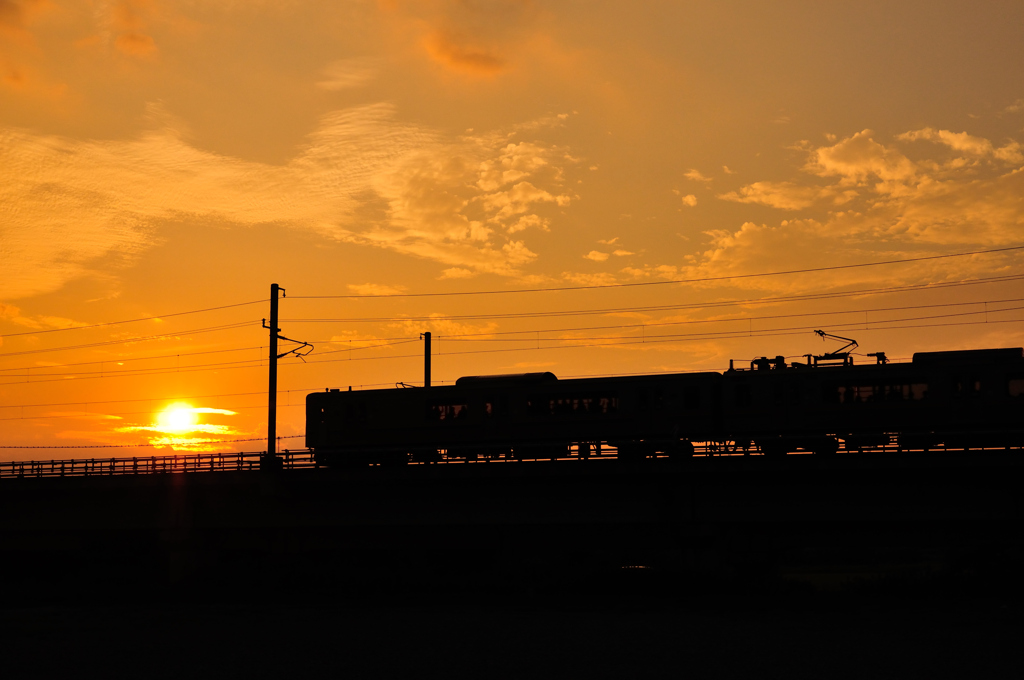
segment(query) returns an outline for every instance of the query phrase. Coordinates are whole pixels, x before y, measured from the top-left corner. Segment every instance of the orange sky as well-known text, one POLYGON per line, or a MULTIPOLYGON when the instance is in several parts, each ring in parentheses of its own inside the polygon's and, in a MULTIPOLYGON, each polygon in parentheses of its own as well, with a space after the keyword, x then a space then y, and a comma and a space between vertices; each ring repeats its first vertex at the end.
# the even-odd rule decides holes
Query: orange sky
MULTIPOLYGON (((279 434, 303 433, 303 394, 314 389, 421 381, 420 331, 435 335, 434 382, 469 374, 551 370, 560 376, 717 369, 761 355, 798 355, 830 349, 808 329, 823 328, 899 358, 923 350, 1024 345, 1024 285, 1015 279, 941 287, 934 285, 1018 274, 1024 254, 1018 251, 806 274, 683 284, 484 296, 300 299, 304 297, 496 290, 706 278, 987 250, 1024 244, 1024 5, 1019 3, 863 2, 851 7, 815 2, 669 2, 409 1, 0 0, 0 393, 0 445, 43 446, 162 443, 175 439, 256 438, 265 433, 267 296, 272 281, 288 289, 281 306, 283 335, 316 345, 306 364, 292 357, 282 361, 279 434), (198 410, 170 429, 158 414, 175 402, 198 410), (820 299, 735 304, 744 300, 814 294, 820 299), (833 293, 923 285, 931 288, 837 296, 833 293), (148 317, 160 318, 97 328, 61 329, 148 317), (263 300, 257 304, 182 315, 176 313, 263 300)), ((0 450, 0 459, 151 454, 152 449, 0 450)), ((220 450, 259 450, 259 443, 237 442, 220 450)))

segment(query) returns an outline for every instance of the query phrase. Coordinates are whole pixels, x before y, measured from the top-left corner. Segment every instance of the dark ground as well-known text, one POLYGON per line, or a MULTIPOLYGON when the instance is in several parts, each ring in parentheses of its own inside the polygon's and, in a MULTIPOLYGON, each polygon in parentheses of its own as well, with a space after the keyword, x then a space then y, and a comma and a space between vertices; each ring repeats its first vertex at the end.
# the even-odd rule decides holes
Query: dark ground
POLYGON ((714 597, 664 603, 649 592, 636 599, 625 593, 603 598, 559 597, 555 588, 540 601, 536 595, 485 602, 479 597, 460 596, 448 601, 422 597, 394 598, 388 602, 318 603, 314 594, 265 602, 199 603, 167 601, 116 605, 84 602, 0 609, 0 636, 4 649, 4 678, 70 677, 211 678, 421 678, 444 677, 499 678, 969 678, 1019 678, 1021 671, 1024 612, 1018 599, 985 594, 799 593, 744 602, 733 596, 716 605, 714 597))

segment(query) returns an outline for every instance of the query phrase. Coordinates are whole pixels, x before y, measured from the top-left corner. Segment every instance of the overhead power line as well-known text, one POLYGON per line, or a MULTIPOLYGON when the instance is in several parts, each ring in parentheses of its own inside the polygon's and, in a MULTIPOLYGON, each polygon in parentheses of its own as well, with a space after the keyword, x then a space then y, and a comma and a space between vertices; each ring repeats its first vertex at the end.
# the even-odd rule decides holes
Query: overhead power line
POLYGON ((837 265, 746 274, 726 275, 657 281, 531 288, 527 289, 466 291, 458 292, 404 293, 358 294, 305 296, 293 296, 288 299, 339 299, 440 297, 486 295, 506 295, 510 294, 638 287, 748 279, 843 270, 947 259, 977 255, 983 255, 1024 250, 1024 245, 948 254, 893 259, 880 261, 843 265, 837 265))
MULTIPOLYGON (((904 328, 943 327, 961 325, 974 325, 978 323, 1014 323, 1024 321, 1023 319, 968 321, 937 324, 920 324, 909 326, 895 326, 891 324, 956 317, 971 316, 1021 310, 1024 306, 1008 308, 884 320, 831 323, 831 328, 863 328, 866 324, 874 326, 871 330, 882 330, 904 328)), ((38 380, 30 382, 16 381, 0 382, 0 385, 34 384, 57 381, 65 381, 70 378, 87 379, 154 375, 212 370, 224 370, 258 368, 257 359, 250 364, 243 362, 227 362, 169 369, 154 369, 148 372, 116 373, 104 375, 75 374, 38 380)), ((635 342, 651 344, 689 340, 703 340, 769 336, 780 330, 805 332, 813 329, 813 325, 783 329, 740 329, 733 331, 708 331, 696 333, 648 336, 635 342)), ((633 344, 632 341, 621 343, 605 341, 622 339, 628 336, 598 336, 579 338, 537 338, 536 342, 561 343, 578 340, 597 341, 596 344, 571 345, 567 344, 556 345, 548 344, 543 347, 523 349, 556 349, 576 347, 612 346, 618 344, 633 344)), ((348 357, 336 359, 310 359, 304 363, 283 364, 283 367, 349 361, 362 361, 422 357, 421 353, 406 355, 348 357)), ((438 355, 451 355, 509 351, 515 351, 515 348, 489 350, 444 352, 438 347, 438 355)), ((699 323, 710 323, 748 321, 757 320, 751 317, 737 317, 732 319, 712 320, 699 323)), ((349 350, 338 350, 331 353, 345 352, 349 350)), ((535 339, 517 340, 529 342, 535 339)), ((759 317, 763 320, 771 317, 759 317)))
MULTIPOLYGON (((988 308, 987 305, 1024 302, 1024 298, 996 300, 972 302, 961 302, 845 310, 811 312, 754 316, 738 316, 707 319, 690 319, 674 321, 653 321, 640 323, 579 327, 559 328, 542 330, 500 331, 439 335, 435 338, 456 341, 484 341, 495 335, 533 335, 539 333, 549 333, 630 328, 650 328, 668 326, 736 322, 752 322, 794 318, 879 313, 883 312, 985 305, 985 309, 972 312, 962 312, 955 315, 970 315, 1019 310, 1022 307, 988 308)), ((885 320, 876 320, 871 323, 885 323, 885 320)), ((526 337, 526 342, 533 339, 526 337)))
POLYGON ((801 302, 907 292, 913 292, 1024 280, 1024 275, 1008 275, 981 279, 887 287, 857 289, 849 291, 742 299, 723 300, 708 302, 664 305, 580 309, 532 312, 449 315, 371 317, 307 318, 287 318, 280 321, 292 323, 370 323, 424 321, 448 321, 515 319, 648 312, 714 308, 734 306, 749 306, 790 302, 801 302))
POLYGON ((211 311, 216 311, 250 305, 267 303, 266 299, 220 306, 161 315, 83 325, 77 325, 64 328, 47 329, 4 334, 0 334, 4 338, 79 330, 98 328, 138 322, 156 320, 211 311))
POLYGON ((7 352, 0 354, 0 358, 71 350, 84 349, 103 346, 118 345, 153 340, 158 340, 173 337, 236 329, 256 323, 254 320, 190 330, 146 336, 135 337, 70 346, 65 346, 53 348, 26 350, 15 352, 7 352))

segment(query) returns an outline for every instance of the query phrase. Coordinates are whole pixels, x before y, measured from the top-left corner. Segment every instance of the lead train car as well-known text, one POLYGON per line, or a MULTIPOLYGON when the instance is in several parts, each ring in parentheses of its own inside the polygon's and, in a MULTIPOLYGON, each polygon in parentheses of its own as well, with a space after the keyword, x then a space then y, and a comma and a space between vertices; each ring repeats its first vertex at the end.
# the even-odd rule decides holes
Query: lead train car
POLYGON ((480 457, 531 458, 558 458, 574 453, 582 457, 601 454, 604 446, 615 446, 621 458, 638 458, 660 453, 692 453, 691 442, 715 439, 720 418, 721 373, 703 373, 559 380, 551 372, 516 375, 463 377, 454 386, 356 391, 331 390, 307 395, 306 446, 314 451, 319 464, 404 463, 409 460, 472 459, 480 457))
POLYGON ((916 353, 910 363, 880 363, 869 365, 828 365, 786 364, 783 358, 754 360, 749 370, 730 370, 723 375, 723 432, 726 439, 747 446, 754 444, 766 455, 780 455, 799 450, 833 454, 841 446, 849 451, 889 444, 894 438, 901 449, 1006 447, 1024 445, 1024 349, 1008 348, 916 353))

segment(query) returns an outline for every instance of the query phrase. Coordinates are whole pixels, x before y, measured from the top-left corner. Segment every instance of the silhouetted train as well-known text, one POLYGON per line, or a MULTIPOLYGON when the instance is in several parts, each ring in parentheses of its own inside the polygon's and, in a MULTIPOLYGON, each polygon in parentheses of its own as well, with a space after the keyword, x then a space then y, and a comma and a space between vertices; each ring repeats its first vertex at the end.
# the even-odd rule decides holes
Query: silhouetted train
POLYGON ((755 359, 748 368, 731 368, 723 373, 709 372, 558 380, 552 373, 462 377, 453 386, 355 391, 332 390, 307 395, 306 443, 321 463, 388 464, 449 459, 586 457, 607 454, 612 446, 620 459, 639 460, 656 455, 689 456, 696 450, 759 452, 773 457, 799 451, 829 454, 895 444, 904 449, 1024 446, 1024 350, 1019 348, 916 353, 910 363, 891 363, 879 352, 873 364, 855 365, 848 353, 834 353, 787 364, 783 357, 755 359))

